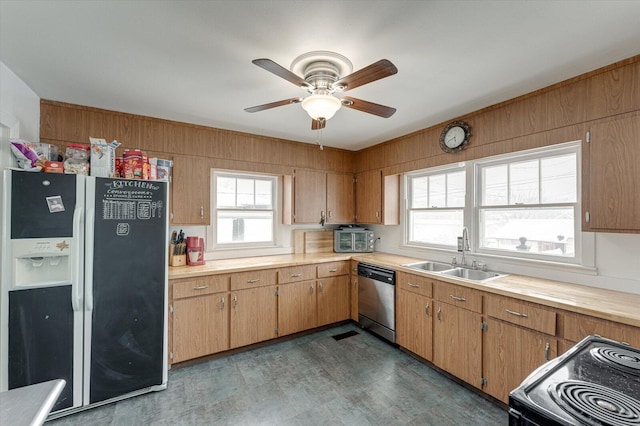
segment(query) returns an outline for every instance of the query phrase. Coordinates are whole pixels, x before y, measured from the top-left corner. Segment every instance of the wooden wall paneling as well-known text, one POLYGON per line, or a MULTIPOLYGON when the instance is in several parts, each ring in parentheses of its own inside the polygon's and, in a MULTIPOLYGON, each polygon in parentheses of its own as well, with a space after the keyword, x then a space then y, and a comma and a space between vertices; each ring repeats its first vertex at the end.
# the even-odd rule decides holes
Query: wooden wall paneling
POLYGON ((548 130, 573 125, 584 122, 586 117, 586 107, 588 103, 587 95, 588 91, 588 80, 582 80, 547 91, 537 96, 541 101, 544 107, 544 125, 540 130, 548 130))
POLYGON ((543 147, 571 141, 583 140, 585 136, 585 128, 583 124, 579 124, 577 125, 567 126, 547 131, 523 136, 513 139, 511 150, 506 152, 515 152, 535 148, 543 147))
POLYGON ((588 98, 586 117, 587 121, 640 109, 640 62, 636 62, 631 64, 599 74, 589 79, 588 84, 588 98))
POLYGON ((123 147, 130 148, 141 148, 140 132, 138 121, 134 116, 126 114, 105 113, 100 111, 88 110, 85 113, 87 144, 89 141, 87 137, 102 138, 110 142, 116 139, 123 147))
POLYGON ((86 129, 84 116, 85 112, 82 108, 76 107, 71 107, 66 104, 62 104, 45 100, 41 100, 40 105, 40 139, 45 140, 71 142, 86 143, 90 142, 86 136, 86 129))
POLYGON ((165 122, 164 137, 164 151, 177 154, 184 154, 189 155, 190 153, 187 140, 188 136, 187 132, 189 128, 179 123, 165 122))
POLYGON ((139 142, 139 147, 146 150, 159 152, 159 158, 166 158, 166 153, 167 152, 165 145, 165 125, 162 121, 151 119, 138 119, 138 125, 140 133, 139 142))
POLYGON ((236 148, 238 136, 235 132, 223 131, 211 128, 206 128, 202 134, 197 137, 202 138, 205 148, 206 156, 216 158, 237 158, 237 152, 236 148))

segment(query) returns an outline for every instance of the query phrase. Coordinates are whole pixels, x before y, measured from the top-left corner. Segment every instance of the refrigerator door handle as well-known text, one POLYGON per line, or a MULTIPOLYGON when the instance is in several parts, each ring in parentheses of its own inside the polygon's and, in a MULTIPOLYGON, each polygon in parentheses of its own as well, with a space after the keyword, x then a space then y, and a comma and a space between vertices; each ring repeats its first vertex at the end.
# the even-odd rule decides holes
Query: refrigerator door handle
POLYGON ((72 307, 74 311, 81 311, 82 309, 81 295, 82 289, 82 264, 83 254, 81 251, 82 246, 81 242, 82 230, 83 210, 81 206, 76 206, 73 216, 73 233, 74 237, 73 260, 74 263, 71 282, 72 288, 72 307))
MULTIPOLYGON (((93 261, 91 256, 85 256, 85 307, 86 311, 93 311, 93 261)), ((91 249, 92 250, 94 246, 94 235, 93 228, 95 220, 95 208, 91 206, 86 208, 86 224, 88 225, 86 228, 86 246, 87 250, 91 249)))

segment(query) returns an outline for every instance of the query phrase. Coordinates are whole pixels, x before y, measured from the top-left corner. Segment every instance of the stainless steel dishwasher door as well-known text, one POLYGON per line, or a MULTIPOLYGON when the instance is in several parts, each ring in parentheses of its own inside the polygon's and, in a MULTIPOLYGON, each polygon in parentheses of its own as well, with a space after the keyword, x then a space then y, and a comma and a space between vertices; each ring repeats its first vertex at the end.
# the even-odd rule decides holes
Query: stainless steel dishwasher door
POLYGON ((392 271, 390 277, 379 277, 390 281, 386 282, 362 275, 359 268, 358 279, 358 298, 359 320, 362 327, 371 331, 392 342, 395 342, 395 285, 392 271))

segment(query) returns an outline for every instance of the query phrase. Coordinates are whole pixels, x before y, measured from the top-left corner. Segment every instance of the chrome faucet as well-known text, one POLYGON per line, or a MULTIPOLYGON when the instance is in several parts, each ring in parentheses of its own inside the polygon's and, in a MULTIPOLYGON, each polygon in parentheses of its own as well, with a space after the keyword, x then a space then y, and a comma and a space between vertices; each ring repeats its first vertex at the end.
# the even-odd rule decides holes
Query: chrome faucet
POLYGON ((465 252, 470 251, 470 248, 468 236, 468 230, 466 226, 464 226, 463 229, 462 233, 462 237, 458 239, 458 251, 462 253, 461 264, 462 266, 466 266, 465 253, 465 252))

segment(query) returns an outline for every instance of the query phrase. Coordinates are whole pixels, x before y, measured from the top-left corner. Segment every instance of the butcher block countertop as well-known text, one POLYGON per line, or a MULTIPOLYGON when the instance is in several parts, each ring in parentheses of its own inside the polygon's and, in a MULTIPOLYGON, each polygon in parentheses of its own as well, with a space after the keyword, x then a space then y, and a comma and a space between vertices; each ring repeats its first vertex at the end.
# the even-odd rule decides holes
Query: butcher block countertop
POLYGON ((306 253, 207 261, 205 265, 195 266, 169 267, 169 279, 189 278, 215 274, 230 273, 260 269, 264 269, 347 260, 351 259, 385 267, 395 270, 420 275, 428 275, 438 280, 535 303, 551 307, 592 316, 638 327, 640 327, 640 295, 585 286, 563 282, 512 274, 483 283, 478 283, 434 273, 419 271, 401 265, 426 260, 377 252, 365 254, 345 253, 306 253))

